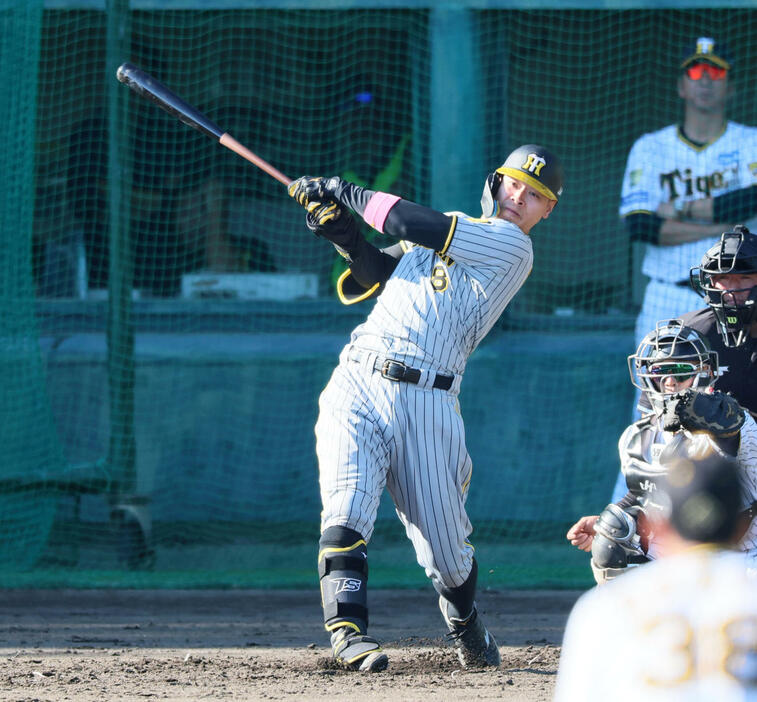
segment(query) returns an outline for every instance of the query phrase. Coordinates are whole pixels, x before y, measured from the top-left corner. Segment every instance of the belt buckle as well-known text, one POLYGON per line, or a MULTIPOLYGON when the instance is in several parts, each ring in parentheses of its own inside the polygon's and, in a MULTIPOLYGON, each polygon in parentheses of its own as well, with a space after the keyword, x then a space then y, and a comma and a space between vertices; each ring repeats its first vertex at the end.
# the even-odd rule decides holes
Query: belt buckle
POLYGON ((407 366, 401 362, 387 359, 383 364, 381 370, 381 376, 394 382, 400 382, 404 377, 407 366), (391 370, 396 367, 397 370, 391 370))

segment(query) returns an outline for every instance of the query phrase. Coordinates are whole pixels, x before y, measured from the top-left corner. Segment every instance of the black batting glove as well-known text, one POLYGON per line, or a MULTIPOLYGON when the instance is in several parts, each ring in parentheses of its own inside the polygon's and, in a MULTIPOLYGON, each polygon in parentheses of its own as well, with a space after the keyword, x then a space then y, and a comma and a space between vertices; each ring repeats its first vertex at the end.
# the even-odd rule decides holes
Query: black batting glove
POLYGON ((327 200, 334 200, 338 202, 340 197, 347 183, 337 176, 328 178, 307 176, 302 176, 291 183, 288 187, 288 192, 299 204, 307 209, 313 204, 319 204, 327 200))
POLYGON ((349 253, 355 249, 360 235, 357 223, 349 212, 339 207, 336 203, 329 201, 312 207, 306 214, 306 226, 318 236, 322 236, 333 243, 339 248, 349 253))
POLYGON ((302 176, 291 183, 288 187, 288 193, 292 197, 302 206, 308 209, 311 204, 318 205, 327 198, 321 188, 321 181, 324 179, 320 177, 302 176))
POLYGON ((332 201, 324 202, 311 202, 307 205, 306 226, 312 231, 319 235, 319 229, 340 218, 342 213, 341 207, 332 201))

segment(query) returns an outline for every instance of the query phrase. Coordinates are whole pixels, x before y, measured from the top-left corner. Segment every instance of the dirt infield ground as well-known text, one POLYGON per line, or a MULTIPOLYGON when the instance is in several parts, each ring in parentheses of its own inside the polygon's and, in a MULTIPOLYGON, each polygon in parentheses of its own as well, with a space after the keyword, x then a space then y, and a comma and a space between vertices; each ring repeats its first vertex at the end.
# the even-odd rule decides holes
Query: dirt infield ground
POLYGON ((345 696, 353 702, 376 700, 426 701, 431 700, 491 700, 546 701, 552 698, 562 633, 569 610, 580 593, 573 591, 502 591, 481 593, 477 602, 499 643, 504 663, 497 671, 462 671, 443 637, 442 622, 432 589, 424 590, 375 590, 370 593, 371 632, 383 642, 391 661, 387 671, 370 675, 335 670, 322 626, 318 590, 286 591, 111 591, 0 590, 0 700, 38 700, 86 702, 108 700, 331 700, 345 696))

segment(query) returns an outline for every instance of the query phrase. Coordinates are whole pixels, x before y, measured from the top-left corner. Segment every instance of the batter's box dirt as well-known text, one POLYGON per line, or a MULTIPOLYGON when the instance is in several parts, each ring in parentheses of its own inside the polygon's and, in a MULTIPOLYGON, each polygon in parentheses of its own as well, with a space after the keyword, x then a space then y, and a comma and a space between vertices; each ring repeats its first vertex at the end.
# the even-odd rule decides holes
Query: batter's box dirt
POLYGON ((165 700, 332 700, 347 696, 351 702, 382 700, 410 702, 485 700, 551 701, 564 622, 579 592, 483 592, 478 601, 488 626, 499 642, 503 662, 499 669, 463 670, 445 637, 434 594, 424 590, 373 591, 371 602, 377 616, 370 630, 381 642, 389 658, 388 670, 367 674, 335 668, 315 593, 268 591, 7 591, 0 598, 0 700, 39 699, 47 702, 156 699, 165 700))

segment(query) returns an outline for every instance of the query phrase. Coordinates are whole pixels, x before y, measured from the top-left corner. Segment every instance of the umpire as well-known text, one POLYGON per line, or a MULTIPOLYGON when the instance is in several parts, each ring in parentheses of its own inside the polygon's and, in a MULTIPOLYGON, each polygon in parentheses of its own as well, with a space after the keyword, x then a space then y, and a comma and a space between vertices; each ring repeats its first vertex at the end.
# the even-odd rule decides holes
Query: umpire
POLYGON ((684 324, 705 334, 712 350, 717 352, 722 374, 715 384, 715 388, 732 394, 753 416, 757 417, 757 237, 743 225, 737 225, 733 231, 723 233, 719 242, 706 251, 699 266, 691 269, 692 286, 707 302, 708 307, 682 316, 684 324))

